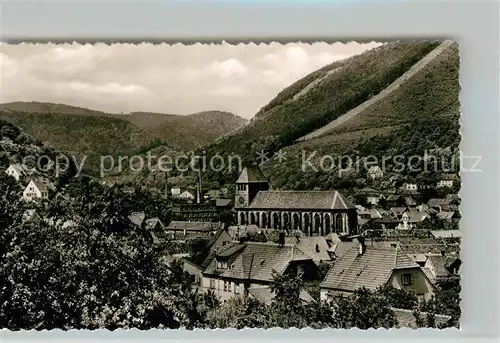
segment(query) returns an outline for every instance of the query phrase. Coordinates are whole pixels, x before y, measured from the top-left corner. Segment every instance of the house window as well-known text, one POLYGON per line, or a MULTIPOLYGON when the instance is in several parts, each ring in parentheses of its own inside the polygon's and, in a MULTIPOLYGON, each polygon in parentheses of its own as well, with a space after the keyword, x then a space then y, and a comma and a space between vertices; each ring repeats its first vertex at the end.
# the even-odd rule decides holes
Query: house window
POLYGON ((228 282, 228 291, 231 292, 233 291, 232 287, 232 283, 230 282, 228 282))
POLYGON ((216 280, 212 278, 210 280, 210 287, 211 289, 215 289, 215 282, 216 280))
POLYGON ((224 281, 224 291, 228 291, 228 282, 226 281, 224 281))
POLYGON ((401 281, 402 285, 407 286, 412 284, 413 282, 412 274, 403 274, 401 277, 401 281))
POLYGON ((227 261, 217 261, 217 269, 226 269, 228 268, 228 264, 227 261))
POLYGON ((234 292, 235 294, 239 294, 239 283, 234 283, 234 292))

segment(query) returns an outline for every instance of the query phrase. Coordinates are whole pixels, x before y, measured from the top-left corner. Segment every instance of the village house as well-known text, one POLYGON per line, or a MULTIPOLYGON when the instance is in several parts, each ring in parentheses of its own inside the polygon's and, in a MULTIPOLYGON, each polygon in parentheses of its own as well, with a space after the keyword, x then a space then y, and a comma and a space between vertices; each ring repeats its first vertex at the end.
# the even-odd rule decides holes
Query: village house
POLYGON ((458 256, 446 256, 442 254, 432 254, 428 255, 424 266, 422 269, 428 278, 433 284, 437 284, 441 281, 449 280, 453 278, 459 278, 459 274, 458 274, 461 263, 461 261, 458 256))
POLYGON ((218 199, 220 196, 221 198, 222 192, 219 190, 210 190, 204 194, 204 198, 207 199, 218 199))
POLYGON ((384 174, 382 170, 379 166, 372 166, 368 169, 367 176, 367 177, 371 179, 372 180, 378 179, 382 177, 383 177, 384 174))
POLYGON ((218 230, 223 227, 223 223, 217 222, 200 222, 178 221, 171 221, 169 225, 165 229, 166 234, 170 237, 183 240, 185 239, 206 238, 210 238, 215 235, 218 230))
POLYGON ((455 211, 443 211, 436 214, 439 219, 449 222, 457 222, 460 218, 460 214, 455 211))
POLYGON ((158 244, 167 238, 164 225, 159 218, 148 218, 147 220, 144 212, 132 212, 128 217, 132 224, 140 228, 145 228, 150 236, 151 243, 158 244))
POLYGON ((244 168, 236 182, 235 208, 239 225, 254 224, 261 228, 271 228, 277 230, 300 230, 308 236, 320 236, 335 232, 347 235, 354 233, 357 229, 357 215, 355 206, 338 192, 333 190, 329 191, 293 191, 269 190, 268 184, 259 168, 244 168))
POLYGON ((335 262, 320 285, 320 292, 321 300, 331 301, 336 295, 349 295, 354 293, 358 289, 364 287, 372 291, 383 285, 390 285, 397 289, 409 290, 414 291, 419 298, 426 299, 430 299, 434 293, 434 287, 422 270, 419 265, 406 255, 399 247, 393 248, 385 248, 373 247, 365 244, 364 240, 360 238, 358 244, 353 247, 335 262))
POLYGON ((402 215, 400 224, 398 225, 397 229, 402 230, 408 230, 415 229, 419 223, 423 222, 429 216, 428 214, 424 212, 411 211, 407 211, 402 215))
POLYGON ((364 187, 358 192, 361 194, 365 195, 367 200, 367 203, 373 205, 377 205, 382 198, 383 200, 384 196, 380 192, 372 188, 368 187, 364 187))
POLYGON ((396 219, 401 220, 404 213, 408 211, 408 208, 406 207, 391 207, 389 211, 391 216, 396 219))
POLYGON ((287 241, 294 245, 306 255, 310 257, 316 265, 320 265, 322 263, 328 263, 332 261, 332 255, 330 252, 331 247, 326 238, 321 236, 313 237, 300 237, 296 237, 292 237, 287 241))
POLYGON ((172 187, 171 190, 171 194, 173 198, 175 198, 179 197, 181 193, 181 189, 178 187, 172 187))
POLYGON ((400 190, 405 192, 409 192, 413 193, 418 191, 418 185, 414 183, 408 182, 404 183, 403 184, 400 188, 400 190))
POLYGON ((461 238, 461 232, 458 230, 432 230, 430 233, 432 237, 436 239, 445 240, 456 240, 461 238))
POLYGON ((14 178, 18 182, 23 182, 28 174, 28 173, 25 167, 21 164, 12 164, 5 170, 6 174, 14 178))
POLYGON ((383 215, 382 218, 380 218, 374 219, 376 223, 380 224, 384 230, 389 230, 396 229, 400 222, 399 223, 399 219, 392 217, 394 216, 387 215, 383 215))
POLYGON ((458 181, 456 175, 452 174, 443 174, 438 182, 437 181, 436 188, 441 188, 446 187, 451 188, 454 186, 454 182, 457 181, 458 181))
POLYGON ((195 196, 189 191, 187 190, 179 194, 178 198, 179 198, 186 201, 190 200, 194 200, 195 198, 195 196))
POLYGON ((189 221, 202 221, 207 222, 215 219, 220 210, 225 209, 217 206, 216 200, 206 202, 202 203, 194 202, 174 202, 172 205, 172 213, 175 219, 189 221))
POLYGON ((35 199, 48 199, 49 195, 49 192, 47 184, 38 181, 32 180, 28 183, 28 184, 23 192, 23 199, 27 201, 31 201, 35 199))
POLYGON ((389 196, 386 199, 386 204, 387 208, 400 207, 404 207, 406 206, 406 202, 403 196, 394 194, 389 196))
POLYGON ((294 245, 253 242, 231 243, 224 248, 220 249, 212 256, 203 272, 202 289, 206 291, 212 290, 223 302, 234 296, 250 296, 254 290, 269 287, 273 282, 275 276, 285 273, 301 273, 304 280, 311 280, 318 277, 317 268, 312 259, 294 245))

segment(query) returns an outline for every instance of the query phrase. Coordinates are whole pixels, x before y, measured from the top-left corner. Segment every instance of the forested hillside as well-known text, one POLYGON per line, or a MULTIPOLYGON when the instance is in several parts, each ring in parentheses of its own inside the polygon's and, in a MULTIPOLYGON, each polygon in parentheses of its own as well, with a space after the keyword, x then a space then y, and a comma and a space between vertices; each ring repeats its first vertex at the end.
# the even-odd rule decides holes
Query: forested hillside
MULTIPOLYGON (((265 152, 270 159, 279 149, 284 149, 286 160, 278 165, 273 159, 263 166, 273 187, 294 189, 329 188, 352 188, 355 184, 342 182, 332 169, 324 172, 302 171, 301 167, 303 154, 309 155, 314 150, 319 157, 326 154, 335 157, 345 154, 364 156, 371 155, 381 156, 391 154, 422 154, 427 149, 445 148, 456 149, 460 141, 459 126, 459 58, 457 45, 445 46, 429 58, 427 63, 412 76, 401 81, 397 88, 333 130, 317 138, 298 142, 298 138, 323 126, 383 91, 413 66, 441 44, 437 42, 424 42, 412 43, 394 42, 322 68, 287 88, 259 112, 257 119, 234 135, 224 138, 207 148, 211 153, 238 154, 249 164, 261 163, 258 158, 260 152, 265 152)), ((234 172, 223 171, 219 173, 211 173, 212 177, 222 182, 235 177, 234 172)))

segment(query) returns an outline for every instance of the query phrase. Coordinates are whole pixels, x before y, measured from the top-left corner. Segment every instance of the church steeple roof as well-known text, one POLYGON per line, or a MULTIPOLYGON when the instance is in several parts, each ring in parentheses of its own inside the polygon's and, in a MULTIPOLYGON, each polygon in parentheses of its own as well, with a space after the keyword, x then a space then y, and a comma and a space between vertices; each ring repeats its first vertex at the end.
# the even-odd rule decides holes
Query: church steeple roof
POLYGON ((237 179, 236 183, 267 183, 267 181, 260 168, 256 167, 257 166, 253 166, 251 167, 245 167, 240 174, 239 178, 237 179))

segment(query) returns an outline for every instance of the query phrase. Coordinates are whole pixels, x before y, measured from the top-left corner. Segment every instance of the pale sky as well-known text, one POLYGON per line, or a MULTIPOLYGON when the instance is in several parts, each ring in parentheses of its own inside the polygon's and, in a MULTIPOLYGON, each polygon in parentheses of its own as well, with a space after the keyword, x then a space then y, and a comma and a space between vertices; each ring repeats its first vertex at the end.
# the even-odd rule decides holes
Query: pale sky
POLYGON ((321 43, 310 44, 292 43, 284 45, 277 43, 268 44, 210 45, 197 44, 188 46, 181 45, 121 44, 108 45, 104 44, 89 45, 71 44, 28 44, 12 45, 2 44, 0 51, 1 79, 0 102, 25 101, 35 101, 61 103, 114 113, 138 111, 158 112, 176 114, 188 114, 206 110, 219 110, 228 111, 248 119, 277 95, 282 89, 311 72, 334 61, 349 57, 380 45, 374 42, 363 44, 353 43, 321 43))

